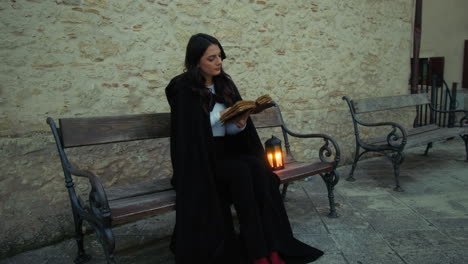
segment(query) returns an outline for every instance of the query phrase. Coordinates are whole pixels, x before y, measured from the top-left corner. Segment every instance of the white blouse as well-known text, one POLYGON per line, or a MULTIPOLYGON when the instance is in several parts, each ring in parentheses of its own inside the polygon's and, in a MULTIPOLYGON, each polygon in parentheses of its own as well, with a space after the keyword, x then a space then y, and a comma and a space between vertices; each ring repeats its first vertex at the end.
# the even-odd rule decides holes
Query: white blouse
MULTIPOLYGON (((219 103, 216 102, 216 103, 213 108, 213 109, 210 113, 210 118, 212 129, 213 136, 217 136, 234 135, 244 130, 245 126, 241 128, 240 128, 236 125, 232 123, 226 124, 228 125, 223 125, 224 123, 219 120, 220 118, 220 112, 226 108, 227 107, 223 104, 219 103)), ((214 84, 212 85, 207 87, 214 95, 215 93, 214 84)))

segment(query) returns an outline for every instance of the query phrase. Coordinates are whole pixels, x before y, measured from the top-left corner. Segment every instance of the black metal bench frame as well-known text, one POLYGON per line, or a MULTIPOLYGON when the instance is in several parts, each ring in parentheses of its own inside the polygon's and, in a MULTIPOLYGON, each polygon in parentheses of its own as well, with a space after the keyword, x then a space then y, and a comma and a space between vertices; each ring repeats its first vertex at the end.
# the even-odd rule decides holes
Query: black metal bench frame
MULTIPOLYGON (((84 234, 82 229, 83 221, 87 221, 91 226, 103 248, 108 263, 115 263, 114 253, 115 245, 115 238, 112 230, 113 226, 137 220, 147 216, 161 214, 175 209, 175 192, 169 184, 169 180, 165 179, 157 183, 138 183, 127 186, 109 188, 105 190, 98 176, 89 171, 79 169, 70 163, 65 151, 66 148, 140 140, 147 139, 168 138, 170 129, 170 113, 147 114, 106 117, 87 117, 59 119, 59 128, 51 117, 47 118, 47 122, 50 126, 56 143, 64 174, 73 213, 78 254, 74 262, 83 263, 92 258, 84 252, 84 234), (77 194, 72 176, 88 178, 91 188, 88 201, 84 202, 77 194)), ((327 187, 330 210, 327 216, 337 217, 334 199, 334 186, 340 181, 336 169, 340 160, 340 150, 338 145, 332 137, 324 134, 300 134, 290 131, 284 123, 279 107, 275 106, 261 113, 251 116, 257 129, 281 127, 287 155, 285 169, 275 171, 280 178, 283 187, 282 194, 284 199, 290 182, 302 179, 315 175, 320 175, 324 181, 327 187), (288 136, 303 138, 315 138, 323 140, 323 144, 318 151, 319 162, 299 162, 295 160, 291 151, 288 136)))
POLYGON ((399 183, 400 166, 404 159, 404 151, 405 147, 411 147, 421 145, 427 145, 424 155, 427 155, 434 142, 441 141, 458 135, 464 140, 466 149, 466 161, 468 161, 468 140, 467 131, 463 127, 468 125, 468 110, 436 110, 430 102, 427 94, 412 94, 408 95, 369 98, 352 100, 345 96, 342 99, 346 101, 349 107, 353 123, 355 138, 356 139, 354 159, 347 181, 355 181, 354 174, 358 161, 365 153, 372 152, 377 152, 385 155, 392 163, 394 171, 395 183, 394 191, 403 191, 399 183), (360 119, 361 114, 403 108, 413 106, 428 106, 434 115, 440 113, 452 115, 458 113, 465 113, 458 123, 459 127, 446 127, 435 124, 430 124, 406 130, 401 124, 394 122, 379 122, 377 123, 365 122, 360 119), (360 134, 360 127, 389 127, 390 131, 387 135, 363 139, 360 134))

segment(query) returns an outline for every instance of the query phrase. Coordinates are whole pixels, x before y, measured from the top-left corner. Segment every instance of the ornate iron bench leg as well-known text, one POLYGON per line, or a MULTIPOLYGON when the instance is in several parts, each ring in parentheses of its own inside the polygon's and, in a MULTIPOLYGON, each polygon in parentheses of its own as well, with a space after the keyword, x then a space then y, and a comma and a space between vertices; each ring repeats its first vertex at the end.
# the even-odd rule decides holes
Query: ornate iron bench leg
POLYGON ((432 148, 433 144, 431 141, 429 144, 428 142, 426 149, 424 153, 424 156, 427 156, 430 148, 432 148))
POLYGON ((83 222, 81 218, 78 214, 74 212, 75 232, 75 239, 77 244, 78 250, 77 256, 74 261, 75 264, 79 264, 84 263, 90 260, 91 256, 86 254, 84 248, 84 236, 82 228, 83 222))
POLYGON ((404 154, 401 152, 395 153, 397 154, 392 155, 392 162, 394 169, 395 180, 396 186, 394 189, 394 191, 401 192, 405 191, 401 188, 399 181, 399 175, 400 173, 399 168, 404 159, 404 154))
POLYGON ((360 148, 357 142, 356 141, 356 146, 355 155, 351 170, 347 179, 346 180, 351 182, 355 181, 354 174, 354 172, 357 166, 357 162, 359 161, 360 156, 359 154, 360 148))
POLYGON ((338 216, 337 212, 336 211, 336 205, 334 199, 334 192, 333 194, 334 186, 338 183, 339 179, 339 176, 336 170, 331 171, 333 172, 322 174, 320 174, 322 178, 325 182, 327 187, 328 195, 330 210, 328 217, 333 218, 337 218, 338 216))
POLYGON ((114 256, 115 243, 115 239, 111 228, 109 227, 107 228, 102 229, 104 230, 100 230, 101 234, 98 234, 99 238, 99 242, 100 241, 104 251, 107 261, 108 264, 115 264, 116 262, 114 256))
POLYGON ((465 162, 468 162, 468 134, 460 134, 460 136, 464 141, 465 145, 466 157, 465 162))

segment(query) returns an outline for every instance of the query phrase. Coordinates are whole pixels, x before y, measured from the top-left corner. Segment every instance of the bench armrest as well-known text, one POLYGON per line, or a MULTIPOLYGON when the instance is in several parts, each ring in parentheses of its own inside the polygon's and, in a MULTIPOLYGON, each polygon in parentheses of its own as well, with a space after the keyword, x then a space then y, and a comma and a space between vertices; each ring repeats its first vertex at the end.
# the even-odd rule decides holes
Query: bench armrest
MULTIPOLYGON (((397 123, 393 122, 382 122, 374 123, 356 122, 363 126, 372 127, 387 126, 391 126, 391 130, 386 136, 387 145, 398 149, 403 149, 407 142, 407 138, 408 136, 406 131, 403 126, 397 123)), ((361 145, 365 145, 368 143, 366 143, 360 138, 358 132, 356 135, 356 139, 359 143, 361 145)))
POLYGON ((359 119, 353 105, 351 101, 347 96, 343 96, 342 99, 346 101, 350 110, 351 115, 353 122, 354 127, 356 136, 357 138, 359 137, 358 126, 355 124, 358 124, 362 126, 371 127, 386 126, 390 126, 394 128, 398 128, 402 133, 406 139, 406 132, 403 127, 399 124, 394 122, 383 122, 371 123, 365 122, 359 119))
POLYGON ((82 170, 74 167, 69 167, 68 170, 72 175, 82 177, 88 178, 91 185, 91 190, 89 194, 89 200, 90 212, 93 216, 103 220, 106 224, 110 224, 111 220, 111 213, 106 193, 102 184, 99 178, 91 172, 86 170, 82 170))
POLYGON ((389 126, 393 129, 387 134, 386 139, 388 147, 394 148, 402 150, 406 144, 407 140, 407 133, 405 129, 400 124, 393 122, 384 122, 370 123, 362 121, 358 118, 353 104, 351 100, 345 95, 342 99, 346 101, 349 107, 353 123, 357 144, 361 146, 367 146, 364 148, 368 149, 381 150, 388 148, 386 147, 380 147, 365 143, 361 138, 359 134, 359 126, 370 127, 389 126), (399 130, 399 132, 396 131, 399 130))
POLYGON ((461 109, 445 110, 440 110, 433 107, 432 104, 428 104, 430 109, 435 112, 442 113, 465 113, 465 116, 468 115, 468 110, 461 109))
POLYGON ((459 124, 461 128, 462 127, 468 126, 468 110, 461 109, 447 110, 440 110, 436 109, 431 105, 433 104, 429 104, 429 108, 432 109, 430 110, 436 113, 449 114, 464 113, 464 116, 459 120, 459 124))
POLYGON ((333 149, 335 154, 333 158, 334 167, 335 169, 338 165, 340 160, 340 150, 339 146, 334 138, 325 134, 302 134, 293 132, 290 130, 284 125, 283 126, 283 131, 290 135, 294 137, 301 138, 321 138, 326 142, 322 146, 319 151, 319 157, 322 162, 330 162, 330 161, 326 159, 331 157, 333 153, 333 149), (331 150, 329 142, 331 142, 333 148, 331 150))

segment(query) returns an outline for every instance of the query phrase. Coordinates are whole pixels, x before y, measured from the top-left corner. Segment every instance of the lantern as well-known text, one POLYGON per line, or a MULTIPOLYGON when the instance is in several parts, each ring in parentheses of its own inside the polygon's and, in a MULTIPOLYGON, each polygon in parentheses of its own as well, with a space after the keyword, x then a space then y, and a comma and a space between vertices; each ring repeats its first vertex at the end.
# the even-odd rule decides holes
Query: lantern
POLYGON ((272 137, 265 142, 265 150, 267 158, 268 161, 273 170, 277 170, 285 168, 284 167, 284 161, 283 154, 281 146, 281 140, 272 135, 272 137))

